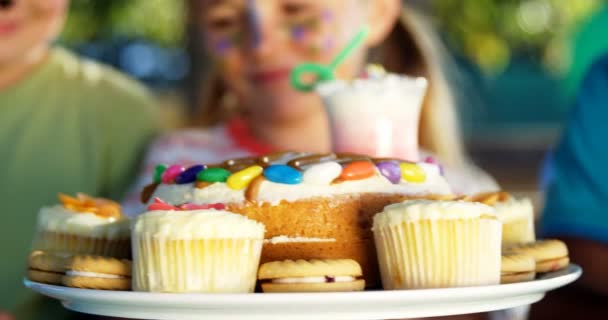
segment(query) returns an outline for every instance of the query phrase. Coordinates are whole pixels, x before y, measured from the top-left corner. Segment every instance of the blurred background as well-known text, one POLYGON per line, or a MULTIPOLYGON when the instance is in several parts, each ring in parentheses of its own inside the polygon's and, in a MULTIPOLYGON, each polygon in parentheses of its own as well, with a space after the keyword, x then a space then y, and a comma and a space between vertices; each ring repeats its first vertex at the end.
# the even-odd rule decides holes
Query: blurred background
MULTIPOLYGON (((459 102, 460 117, 468 148, 477 163, 494 175, 505 189, 532 197, 540 208, 539 186, 543 180, 542 163, 546 154, 557 139, 584 72, 595 57, 608 50, 608 9, 602 0, 405 0, 409 4, 424 13, 440 35, 448 52, 449 77, 459 102)), ((72 0, 70 16, 60 42, 83 55, 110 64, 147 84, 161 99, 165 116, 171 124, 178 125, 180 118, 187 117, 192 110, 188 102, 192 89, 185 87, 192 67, 187 58, 188 45, 184 40, 187 29, 183 22, 185 17, 184 2, 175 0, 72 0)))

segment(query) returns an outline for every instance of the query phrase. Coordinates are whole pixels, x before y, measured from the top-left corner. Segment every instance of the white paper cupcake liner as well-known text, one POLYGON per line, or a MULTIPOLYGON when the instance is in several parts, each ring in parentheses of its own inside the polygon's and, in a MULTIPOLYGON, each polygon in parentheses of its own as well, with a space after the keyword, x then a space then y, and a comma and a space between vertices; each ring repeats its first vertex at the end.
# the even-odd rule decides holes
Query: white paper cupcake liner
POLYGON ((241 239, 188 239, 178 240, 151 236, 143 234, 133 238, 133 290, 138 291, 163 292, 197 292, 220 293, 241 293, 254 292, 263 240, 241 239))
POLYGON ((384 289, 406 289, 456 287, 499 284, 500 278, 501 242, 501 224, 498 220, 490 219, 456 219, 454 220, 423 220, 416 222, 405 222, 400 225, 379 228, 374 231, 374 235, 384 289))

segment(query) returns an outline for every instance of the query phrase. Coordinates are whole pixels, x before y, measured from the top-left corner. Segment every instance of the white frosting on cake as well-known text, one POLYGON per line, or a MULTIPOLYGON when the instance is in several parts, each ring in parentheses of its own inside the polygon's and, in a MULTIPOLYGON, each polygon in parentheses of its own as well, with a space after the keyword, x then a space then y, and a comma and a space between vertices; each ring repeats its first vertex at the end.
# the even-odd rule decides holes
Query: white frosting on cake
POLYGON ((129 221, 126 217, 122 219, 108 218, 99 216, 91 212, 76 212, 65 208, 61 205, 46 207, 41 208, 38 217, 37 226, 39 231, 56 232, 96 238, 116 239, 129 237, 130 232, 129 225, 129 221))
MULTIPOLYGON (((437 195, 445 195, 451 193, 450 187, 444 177, 440 175, 438 167, 434 165, 419 163, 420 167, 426 172, 426 180, 422 183, 410 183, 403 180, 398 184, 393 184, 384 177, 378 174, 366 179, 346 181, 340 183, 324 185, 302 183, 293 185, 272 182, 268 180, 261 182, 257 196, 254 200, 261 203, 277 204, 284 200, 290 202, 318 197, 329 197, 348 194, 375 193, 412 195, 414 196, 430 194, 437 195)), ((157 197, 170 204, 177 205, 185 203, 205 204, 216 203, 240 203, 245 201, 245 191, 231 189, 224 183, 215 183, 203 188, 195 188, 193 184, 162 184, 157 187, 152 198, 157 197)))
POLYGON ((180 239, 257 239, 262 240, 264 236, 265 228, 263 224, 247 218, 244 216, 226 211, 209 209, 211 210, 173 211, 150 211, 139 216, 135 220, 133 227, 134 235, 145 235, 159 238, 180 239))
POLYGON ((454 219, 469 219, 478 218, 482 216, 496 217, 494 209, 486 204, 461 201, 445 201, 423 200, 409 200, 402 202, 386 206, 382 212, 375 215, 373 220, 373 228, 397 225, 407 222, 423 220, 454 219))

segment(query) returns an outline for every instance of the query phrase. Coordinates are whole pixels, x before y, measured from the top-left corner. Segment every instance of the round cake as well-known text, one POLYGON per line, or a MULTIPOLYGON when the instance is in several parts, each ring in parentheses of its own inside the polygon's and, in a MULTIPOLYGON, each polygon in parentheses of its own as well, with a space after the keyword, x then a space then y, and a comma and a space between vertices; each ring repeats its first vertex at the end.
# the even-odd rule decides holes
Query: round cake
POLYGON ((315 259, 354 259, 361 265, 367 286, 379 286, 379 276, 371 226, 373 216, 389 204, 409 199, 424 198, 442 198, 451 195, 451 191, 437 164, 422 162, 414 163, 396 159, 377 159, 355 154, 309 154, 294 152, 280 152, 258 157, 231 159, 219 164, 200 164, 186 168, 174 165, 170 166, 159 165, 154 176, 154 183, 144 189, 142 201, 149 204, 156 200, 175 206, 222 204, 229 211, 241 214, 264 224, 266 228, 265 240, 261 262, 282 260, 315 259))

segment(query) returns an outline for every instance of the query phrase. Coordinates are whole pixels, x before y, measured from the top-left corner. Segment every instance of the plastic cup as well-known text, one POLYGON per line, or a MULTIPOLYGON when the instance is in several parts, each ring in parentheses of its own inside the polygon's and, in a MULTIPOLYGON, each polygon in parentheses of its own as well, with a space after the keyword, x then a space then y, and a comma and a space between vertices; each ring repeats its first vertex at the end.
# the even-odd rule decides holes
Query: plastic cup
POLYGON ((418 134, 421 106, 426 92, 427 82, 425 78, 415 78, 392 74, 386 74, 381 76, 350 81, 335 80, 318 84, 316 88, 322 99, 330 122, 333 151, 364 154, 376 157, 385 157, 398 158, 413 161, 419 161, 418 146, 418 134))

